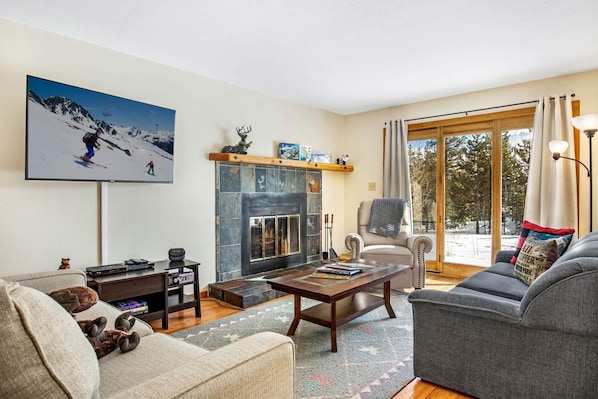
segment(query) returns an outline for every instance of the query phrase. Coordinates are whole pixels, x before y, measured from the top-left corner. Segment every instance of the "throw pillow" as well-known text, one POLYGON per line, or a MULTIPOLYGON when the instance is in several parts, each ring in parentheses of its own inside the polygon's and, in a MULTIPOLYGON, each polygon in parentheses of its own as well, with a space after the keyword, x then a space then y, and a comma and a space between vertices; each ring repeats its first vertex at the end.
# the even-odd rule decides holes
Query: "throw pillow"
POLYGON ((530 285, 539 276, 551 267, 554 262, 558 259, 559 255, 558 246, 555 239, 543 240, 539 240, 534 235, 525 240, 515 265, 515 276, 525 284, 530 285))
POLYGON ((531 230, 537 233, 550 234, 558 237, 571 235, 571 237, 566 244, 562 249, 561 254, 566 250, 572 239, 572 235, 575 233, 575 229, 569 228, 557 228, 545 227, 537 225, 526 220, 525 219, 522 225, 521 232, 516 248, 515 253, 511 260, 511 264, 516 264, 517 259, 522 247, 526 240, 531 230))
POLYGON ((572 240, 573 234, 561 235, 552 234, 539 232, 531 230, 529 233, 528 238, 533 236, 540 240, 548 240, 553 239, 556 241, 559 252, 559 258, 563 254, 568 247, 572 240))

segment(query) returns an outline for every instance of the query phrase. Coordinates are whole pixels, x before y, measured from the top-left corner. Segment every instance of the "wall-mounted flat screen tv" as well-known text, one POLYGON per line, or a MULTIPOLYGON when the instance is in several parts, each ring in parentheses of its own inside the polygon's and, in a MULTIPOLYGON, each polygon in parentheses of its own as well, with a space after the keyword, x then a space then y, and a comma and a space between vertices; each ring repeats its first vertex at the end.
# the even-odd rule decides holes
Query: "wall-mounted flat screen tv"
POLYGON ((26 148, 26 180, 37 180, 173 183, 174 170, 174 139, 175 111, 165 108, 27 75, 26 148))

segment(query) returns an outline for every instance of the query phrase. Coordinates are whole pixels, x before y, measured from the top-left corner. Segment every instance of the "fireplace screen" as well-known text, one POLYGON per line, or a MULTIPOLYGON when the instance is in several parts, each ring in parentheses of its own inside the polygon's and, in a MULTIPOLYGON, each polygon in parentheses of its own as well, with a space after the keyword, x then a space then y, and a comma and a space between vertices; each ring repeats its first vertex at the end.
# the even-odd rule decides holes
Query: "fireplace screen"
POLYGON ((299 254, 301 249, 300 236, 300 214, 293 214, 291 215, 259 216, 255 217, 250 217, 250 262, 261 261, 268 259, 283 257, 299 254))
POLYGON ((243 276, 284 268, 306 262, 307 202, 307 193, 257 193, 246 193, 242 194, 241 237, 241 270, 243 276))

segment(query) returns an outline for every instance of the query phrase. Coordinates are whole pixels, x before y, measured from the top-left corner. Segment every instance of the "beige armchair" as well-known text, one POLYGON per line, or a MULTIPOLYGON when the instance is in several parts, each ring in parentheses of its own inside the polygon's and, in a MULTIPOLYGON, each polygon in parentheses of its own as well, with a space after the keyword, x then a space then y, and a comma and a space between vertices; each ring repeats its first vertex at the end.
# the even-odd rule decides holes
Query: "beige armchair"
POLYGON ((349 233, 345 240, 345 247, 351 251, 351 256, 354 260, 358 258, 372 260, 378 262, 410 265, 410 269, 391 281, 391 289, 415 288, 417 289, 425 287, 425 253, 430 252, 432 248, 432 241, 429 237, 421 235, 413 235, 409 209, 405 208, 401 229, 396 239, 375 234, 368 232, 368 225, 373 201, 362 201, 358 209, 358 226, 357 233, 349 233))

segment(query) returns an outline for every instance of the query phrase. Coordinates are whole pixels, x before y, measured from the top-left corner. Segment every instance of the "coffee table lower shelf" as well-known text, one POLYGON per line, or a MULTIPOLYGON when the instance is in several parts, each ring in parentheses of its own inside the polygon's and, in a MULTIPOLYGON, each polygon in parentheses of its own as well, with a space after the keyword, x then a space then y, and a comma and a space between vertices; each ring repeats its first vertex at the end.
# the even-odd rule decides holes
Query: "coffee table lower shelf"
POLYGON ((395 314, 390 304, 390 282, 384 282, 384 297, 359 292, 347 297, 328 303, 322 303, 301 311, 301 295, 294 294, 294 319, 286 335, 290 336, 294 335, 300 320, 305 320, 326 327, 330 329, 332 352, 337 352, 337 345, 336 328, 380 306, 385 305, 390 318, 396 318, 395 314))
POLYGON ((362 315, 367 313, 376 308, 385 304, 384 298, 382 297, 365 293, 356 293, 355 295, 345 298, 333 303, 322 303, 300 311, 300 318, 307 321, 330 328, 334 325, 340 326, 362 315), (332 311, 332 306, 337 306, 334 313, 332 311), (332 320, 335 313, 337 320, 332 320))

